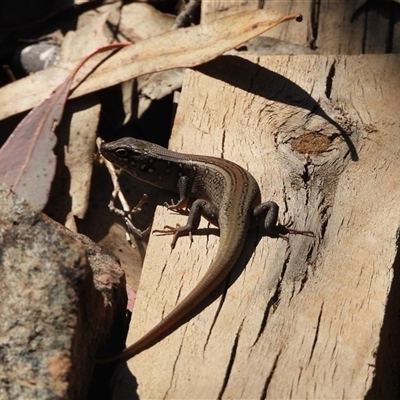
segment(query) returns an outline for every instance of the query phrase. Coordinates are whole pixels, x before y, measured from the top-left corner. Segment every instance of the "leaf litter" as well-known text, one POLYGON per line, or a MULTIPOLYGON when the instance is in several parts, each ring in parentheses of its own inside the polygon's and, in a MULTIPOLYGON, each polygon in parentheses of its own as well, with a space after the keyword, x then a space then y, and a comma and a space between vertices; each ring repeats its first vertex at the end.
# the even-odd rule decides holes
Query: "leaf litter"
MULTIPOLYGON (((78 71, 73 57, 76 46, 71 47, 70 53, 59 65, 34 74, 8 85, 0 89, 0 119, 13 115, 36 106, 20 124, 0 151, 0 177, 38 208, 42 209, 48 200, 49 193, 55 170, 56 160, 53 151, 57 139, 53 132, 60 120, 69 94, 71 99, 122 83, 127 83, 135 78, 158 72, 196 66, 211 60, 231 49, 235 48, 282 22, 298 18, 299 14, 285 15, 269 10, 244 11, 203 25, 170 31, 148 38, 152 31, 148 27, 144 34, 137 31, 128 35, 139 41, 121 50, 110 57, 112 50, 98 58, 94 57, 78 71), (53 88, 58 84, 58 88, 52 94, 53 88), (139 40, 142 36, 147 39, 139 40), (70 87, 74 87, 71 94, 70 87)), ((67 225, 75 231, 73 216, 84 217, 88 203, 92 162, 86 151, 93 151, 96 132, 81 145, 75 143, 80 135, 80 128, 76 129, 77 135, 73 136, 73 129, 71 128, 68 149, 64 156, 72 177, 70 191, 72 202, 72 209, 67 219, 67 225), (79 157, 79 151, 85 148, 85 157, 79 157), (77 153, 68 155, 68 151, 74 148, 77 153), (75 180, 80 181, 74 185, 75 180)), ((93 120, 90 129, 94 130, 99 117, 99 109, 92 116, 93 120)), ((159 28, 164 31, 170 24, 170 20, 165 19, 165 27, 159 28)), ((102 44, 93 40, 93 46, 102 44)), ((86 47, 91 43, 89 34, 86 47)), ((151 94, 155 98, 160 98, 158 94, 151 94)))

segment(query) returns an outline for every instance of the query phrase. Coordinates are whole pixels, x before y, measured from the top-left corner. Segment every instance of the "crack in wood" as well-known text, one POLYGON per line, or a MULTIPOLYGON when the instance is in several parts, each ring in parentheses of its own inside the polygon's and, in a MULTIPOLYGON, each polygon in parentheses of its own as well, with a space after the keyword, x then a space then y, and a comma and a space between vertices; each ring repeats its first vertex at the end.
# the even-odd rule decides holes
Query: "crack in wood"
POLYGON ((232 369, 236 356, 240 335, 242 328, 244 320, 243 319, 236 334, 235 340, 233 344, 231 353, 223 383, 219 393, 217 397, 218 400, 222 398, 228 383, 229 379, 232 369))
POLYGON ((323 309, 324 303, 321 304, 320 312, 318 316, 318 319, 316 329, 310 355, 309 359, 309 363, 310 363, 313 356, 314 351, 318 340, 319 332, 321 321, 323 309))
POLYGON ((316 43, 318 36, 319 23, 320 15, 320 0, 315 0, 310 4, 311 10, 311 14, 310 18, 311 28, 310 49, 315 50, 316 50, 318 46, 317 47, 316 43))
POLYGON ((328 99, 330 99, 331 94, 332 90, 333 79, 335 75, 336 69, 336 61, 334 60, 329 70, 326 80, 326 85, 325 94, 328 99))
MULTIPOLYGON (((308 267, 304 272, 304 274, 300 282, 300 287, 299 289, 298 294, 301 293, 305 286, 308 280, 308 267)), ((307 259, 311 259, 310 258, 312 254, 313 246, 311 246, 310 249, 309 253, 307 255, 307 259)))
POLYGON ((223 291, 222 292, 220 301, 209 330, 203 349, 203 353, 205 353, 206 348, 209 342, 212 332, 217 320, 223 305, 225 301, 227 291, 229 286, 230 274, 229 274, 224 285, 223 291))
POLYGON ((263 400, 267 398, 267 394, 269 385, 272 379, 278 363, 281 353, 281 351, 279 351, 275 358, 272 368, 270 372, 266 378, 264 386, 261 394, 260 399, 263 400))
POLYGON ((173 363, 172 370, 171 378, 168 389, 167 389, 163 398, 164 399, 165 399, 169 398, 168 394, 170 391, 172 387, 172 381, 175 376, 175 372, 177 363, 180 356, 183 345, 183 338, 180 344, 179 349, 176 355, 175 359, 173 363))
POLYGON ((285 273, 289 259, 290 258, 287 258, 282 269, 282 271, 279 279, 277 283, 275 291, 268 302, 265 309, 263 318, 260 325, 260 328, 257 335, 255 340, 251 347, 254 347, 257 343, 258 341, 261 337, 266 327, 268 318, 270 314, 271 309, 273 308, 275 304, 278 304, 280 297, 282 286, 281 286, 285 273))

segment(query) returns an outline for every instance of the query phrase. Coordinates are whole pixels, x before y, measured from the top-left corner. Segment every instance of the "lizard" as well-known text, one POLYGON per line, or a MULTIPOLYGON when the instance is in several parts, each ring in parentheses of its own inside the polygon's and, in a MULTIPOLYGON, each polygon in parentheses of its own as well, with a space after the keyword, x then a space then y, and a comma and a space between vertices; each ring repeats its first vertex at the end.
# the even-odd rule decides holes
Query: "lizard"
POLYGON ((279 206, 273 201, 261 203, 261 193, 255 178, 245 169, 233 162, 215 157, 180 153, 169 150, 156 144, 133 138, 127 137, 108 143, 102 143, 100 150, 101 155, 117 167, 127 172, 135 178, 167 191, 180 194, 178 203, 165 204, 169 210, 180 211, 188 208, 190 199, 192 201, 186 225, 173 227, 165 225, 164 230, 152 231, 173 234, 171 246, 173 249, 179 236, 189 235, 198 228, 202 216, 220 229, 220 237, 218 251, 208 270, 190 293, 165 317, 152 329, 140 339, 116 355, 95 361, 103 363, 120 359, 125 361, 157 343, 172 328, 186 317, 191 311, 205 300, 225 279, 235 264, 242 252, 249 229, 259 224, 264 220, 264 227, 267 234, 274 237, 281 237, 286 239, 285 234, 292 233, 313 236, 313 232, 294 230, 278 223, 279 206))

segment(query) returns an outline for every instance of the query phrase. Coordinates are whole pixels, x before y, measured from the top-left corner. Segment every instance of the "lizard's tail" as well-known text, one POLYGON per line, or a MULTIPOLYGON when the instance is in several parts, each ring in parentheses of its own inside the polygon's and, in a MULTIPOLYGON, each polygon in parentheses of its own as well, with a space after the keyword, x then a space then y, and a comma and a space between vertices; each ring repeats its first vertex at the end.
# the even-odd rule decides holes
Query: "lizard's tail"
POLYGON ((121 359, 125 361, 145 350, 151 347, 163 338, 169 335, 193 309, 203 302, 224 280, 232 269, 242 251, 244 245, 245 237, 238 238, 238 235, 229 235, 228 231, 223 238, 221 231, 220 238, 220 244, 224 243, 223 248, 219 247, 216 257, 203 277, 189 294, 163 319, 152 329, 137 341, 125 349, 120 353, 110 357, 102 359, 94 359, 98 363, 106 363, 121 359))

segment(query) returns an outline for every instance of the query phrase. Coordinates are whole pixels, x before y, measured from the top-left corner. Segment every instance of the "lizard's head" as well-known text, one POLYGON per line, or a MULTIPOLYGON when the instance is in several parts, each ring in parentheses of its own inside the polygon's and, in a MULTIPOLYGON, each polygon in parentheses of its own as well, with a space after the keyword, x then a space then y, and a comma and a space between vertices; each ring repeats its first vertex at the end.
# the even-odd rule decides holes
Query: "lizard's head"
POLYGON ((130 138, 124 138, 113 142, 107 143, 102 143, 100 150, 101 155, 115 166, 124 169, 131 173, 133 169, 139 168, 142 170, 146 169, 152 161, 152 158, 149 151, 149 147, 150 143, 141 140, 130 138))
POLYGON ((152 143, 137 139, 126 137, 110 143, 103 143, 100 148, 100 152, 102 156, 116 167, 124 170, 136 178, 159 187, 172 191, 176 191, 177 181, 182 174, 180 163, 171 163, 165 159, 164 154, 169 152, 164 148, 152 143))

